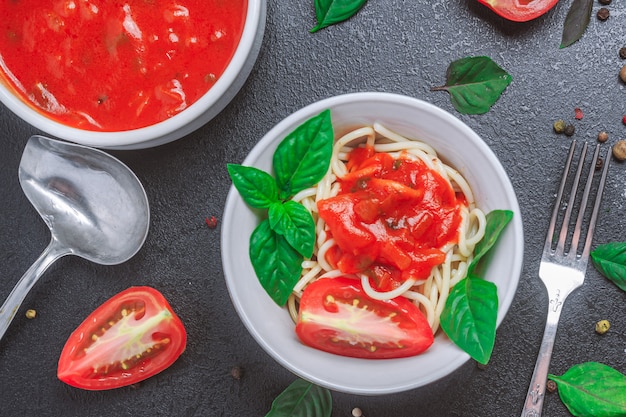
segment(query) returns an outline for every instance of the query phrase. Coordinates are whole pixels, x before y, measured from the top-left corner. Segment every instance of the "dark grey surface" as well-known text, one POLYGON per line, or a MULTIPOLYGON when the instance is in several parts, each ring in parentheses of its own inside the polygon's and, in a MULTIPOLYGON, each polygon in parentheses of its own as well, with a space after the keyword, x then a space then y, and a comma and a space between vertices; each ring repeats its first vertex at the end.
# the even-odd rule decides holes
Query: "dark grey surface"
MULTIPOLYGON (((307 30, 314 25, 313 1, 270 1, 263 46, 253 72, 239 94, 218 117, 188 137, 168 145, 141 151, 112 152, 135 171, 147 190, 152 210, 151 229, 143 249, 130 261, 120 266, 99 266, 71 256, 59 260, 32 290, 0 345, 0 416, 262 416, 269 410, 273 399, 296 378, 270 358, 247 333, 230 302, 222 271, 220 255, 220 228, 208 229, 203 219, 214 214, 220 221, 230 182, 224 165, 229 162, 240 163, 258 140, 286 115, 317 100, 341 93, 361 91, 391 91, 423 99, 452 112, 474 129, 499 156, 514 185, 522 210, 526 243, 524 269, 513 305, 498 331, 494 353, 486 370, 470 361, 453 374, 426 387, 388 396, 363 397, 333 392, 333 416, 350 416, 352 408, 360 406, 365 417, 454 416, 519 416, 543 332, 548 299, 536 273, 553 198, 570 138, 552 133, 552 122, 559 117, 576 125, 575 138, 594 143, 598 130, 608 130, 611 143, 626 136, 620 117, 626 112, 625 88, 616 76, 623 63, 617 52, 623 44, 625 4, 613 1, 610 20, 600 23, 594 16, 582 40, 567 49, 559 50, 562 27, 570 1, 561 0, 549 14, 526 24, 507 23, 474 0, 371 1, 350 21, 310 35, 307 30), (170 369, 134 387, 102 392, 87 392, 68 387, 56 379, 56 363, 65 340, 84 317, 106 299, 132 285, 149 285, 161 290, 181 317, 188 331, 188 349, 170 369), (430 87, 444 84, 447 65, 457 58, 487 54, 512 75, 514 81, 487 115, 461 116, 452 108, 447 93, 429 91, 430 87), (230 371, 235 365, 244 368, 241 380, 232 379, 230 371), (37 309, 37 318, 29 321, 23 314, 26 308, 37 309), (584 119, 574 120, 574 107, 582 107, 584 119)), ((564 308, 550 372, 560 375, 574 364, 598 360, 626 373, 626 295, 589 266, 585 285, 570 296, 564 308), (594 333, 594 323, 600 319, 609 319, 614 327, 603 337, 594 333)), ((28 137, 37 131, 0 106, 0 299, 4 297, 49 242, 49 232, 22 192, 17 177, 19 159, 28 137)), ((624 164, 616 163, 611 167, 595 243, 626 239, 624 164)), ((570 415, 553 393, 546 398, 544 415, 554 417, 570 415)))

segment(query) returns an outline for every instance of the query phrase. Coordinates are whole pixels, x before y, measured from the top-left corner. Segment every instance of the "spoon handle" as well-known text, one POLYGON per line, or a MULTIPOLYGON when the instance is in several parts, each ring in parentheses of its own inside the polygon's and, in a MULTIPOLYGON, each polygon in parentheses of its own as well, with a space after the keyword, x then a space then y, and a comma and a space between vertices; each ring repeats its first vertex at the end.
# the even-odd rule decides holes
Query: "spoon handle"
POLYGON ((3 337, 8 327, 15 316, 21 304, 32 287, 52 263, 61 257, 68 254, 67 250, 59 247, 56 240, 52 239, 50 243, 39 257, 20 279, 0 308, 0 340, 3 337))

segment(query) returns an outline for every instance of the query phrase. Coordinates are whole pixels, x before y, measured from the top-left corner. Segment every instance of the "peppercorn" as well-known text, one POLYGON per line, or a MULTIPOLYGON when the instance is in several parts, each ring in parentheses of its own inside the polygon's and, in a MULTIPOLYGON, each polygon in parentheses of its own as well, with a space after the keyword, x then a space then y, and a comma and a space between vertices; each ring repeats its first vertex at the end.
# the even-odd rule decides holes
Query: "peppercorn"
POLYGON ((26 318, 30 319, 34 319, 36 316, 36 310, 32 309, 28 309, 25 314, 26 318))
POLYGON ((621 47, 619 50, 619 57, 622 59, 626 59, 626 47, 621 47))
POLYGON ((622 66, 622 67, 619 72, 619 78, 620 78, 622 82, 626 83, 626 65, 622 66))
POLYGON ((207 217, 205 220, 205 222, 209 228, 213 229, 217 227, 217 218, 214 216, 210 216, 212 217, 207 217))
POLYGON ((598 171, 602 169, 603 164, 603 160, 602 158, 598 158, 596 161, 595 170, 598 171))
POLYGON ((575 132, 575 128, 573 125, 569 124, 567 126, 566 124, 564 131, 565 135, 570 136, 572 136, 575 132))
POLYGON ((559 134, 564 132, 565 131, 566 123, 562 119, 556 120, 553 125, 553 128, 555 132, 559 134))
POLYGON ((614 158, 620 161, 622 161, 626 160, 626 140, 619 140, 613 147, 613 154, 614 158))
POLYGON ((600 131, 598 134, 597 138, 598 142, 604 143, 605 142, 608 140, 608 133, 605 131, 600 131))
POLYGON ((362 417, 363 415, 362 410, 359 408, 357 407, 352 410, 352 416, 355 417, 362 417))
POLYGON ((606 333, 610 328, 610 324, 608 320, 601 320, 596 323, 595 328, 596 333, 601 334, 601 335, 606 333))
POLYGON ((551 393, 555 392, 557 390, 557 386, 556 382, 552 380, 548 380, 546 385, 546 389, 551 393))
POLYGON ((240 380, 243 375, 243 370, 241 367, 237 366, 236 366, 231 369, 231 376, 236 380, 240 380))
POLYGON ((611 4, 611 1, 613 0, 599 0, 599 3, 603 5, 607 5, 611 4))
POLYGON ((597 18, 602 21, 606 21, 609 18, 610 14, 609 10, 607 8, 603 7, 599 9, 597 13, 597 18))

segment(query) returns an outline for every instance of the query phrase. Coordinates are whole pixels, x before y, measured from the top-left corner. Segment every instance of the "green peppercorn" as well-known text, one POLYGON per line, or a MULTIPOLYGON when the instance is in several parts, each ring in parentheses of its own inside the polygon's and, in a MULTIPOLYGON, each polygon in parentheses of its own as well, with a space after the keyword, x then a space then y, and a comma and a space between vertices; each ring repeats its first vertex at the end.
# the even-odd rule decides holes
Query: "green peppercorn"
POLYGON ((614 158, 620 161, 625 161, 626 159, 626 140, 619 140, 613 147, 613 154, 614 158))
POLYGON ((597 18, 602 21, 606 21, 609 17, 610 16, 610 12, 608 8, 603 7, 599 9, 597 13, 597 18))
POLYGON ((608 133, 605 131, 600 131, 598 134, 597 138, 598 142, 604 143, 605 142, 608 140, 608 133))
POLYGON ((25 314, 26 318, 30 319, 34 319, 36 316, 36 310, 32 309, 28 309, 25 314))
POLYGON ((601 320, 596 323, 595 329, 596 333, 601 334, 605 334, 610 328, 610 324, 608 320, 601 320))
POLYGON ((575 127, 571 124, 567 124, 569 125, 566 125, 564 131, 565 135, 570 136, 574 135, 575 131, 575 127))
POLYGON ((553 128, 556 133, 561 134, 559 133, 564 133, 566 125, 566 123, 561 119, 558 120, 553 123, 553 128))

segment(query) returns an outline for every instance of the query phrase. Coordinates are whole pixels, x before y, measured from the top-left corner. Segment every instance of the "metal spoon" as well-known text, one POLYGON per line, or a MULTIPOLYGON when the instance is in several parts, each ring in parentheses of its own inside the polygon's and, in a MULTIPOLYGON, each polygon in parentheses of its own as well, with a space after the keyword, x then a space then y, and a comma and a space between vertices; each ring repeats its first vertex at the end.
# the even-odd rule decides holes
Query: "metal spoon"
POLYGON ((72 254, 100 264, 111 265, 122 263, 135 255, 142 246, 148 233, 150 213, 146 193, 135 174, 119 160, 100 150, 34 135, 30 138, 25 147, 19 168, 19 180, 24 192, 50 229, 51 233, 51 242, 41 255, 20 279, 0 309, 0 340, 4 334, 28 292, 51 264, 62 256, 72 254))

